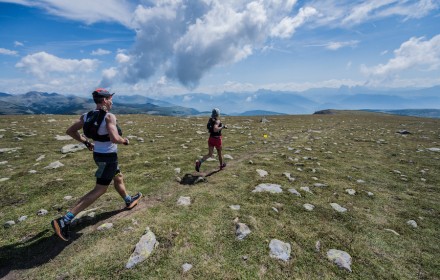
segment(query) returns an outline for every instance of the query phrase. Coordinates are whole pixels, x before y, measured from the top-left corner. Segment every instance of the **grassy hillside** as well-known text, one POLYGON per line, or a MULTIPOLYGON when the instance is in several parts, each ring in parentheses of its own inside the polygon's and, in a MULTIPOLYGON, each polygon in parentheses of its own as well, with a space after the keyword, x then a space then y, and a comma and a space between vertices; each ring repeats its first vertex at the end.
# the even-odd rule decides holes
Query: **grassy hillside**
MULTIPOLYGON (((72 228, 75 233, 72 242, 64 243, 54 236, 49 221, 61 215, 94 185, 94 165, 91 153, 85 150, 65 155, 60 152, 62 146, 76 142, 56 140, 77 117, 73 116, 0 116, 0 190, 0 222, 15 220, 15 225, 0 228, 0 278, 13 279, 307 279, 440 279, 440 235, 440 153, 426 149, 440 147, 440 120, 386 115, 370 113, 343 112, 335 115, 279 116, 266 117, 270 122, 260 123, 259 117, 226 117, 223 122, 230 128, 224 132, 224 153, 231 156, 226 169, 211 176, 206 181, 192 186, 179 184, 175 177, 194 172, 194 161, 206 151, 206 118, 183 118, 142 115, 118 115, 125 136, 132 136, 130 146, 119 146, 120 164, 129 192, 142 191, 146 196, 133 211, 123 211, 123 201, 112 188, 90 207, 95 213, 72 228), (148 259, 132 269, 125 269, 125 264, 147 225, 155 234, 160 244, 148 259), (352 272, 340 268, 326 258, 328 249, 343 250, 352 256, 352 272), (287 262, 270 257, 269 241, 278 239, 291 245, 292 252, 287 262), (283 192, 276 194, 251 192, 259 183, 274 183, 282 186, 283 192), (242 241, 235 240, 235 218, 249 226, 252 232, 242 241), (190 196, 192 204, 186 207, 177 205, 179 196, 190 196), (348 209, 345 213, 336 212, 329 203, 337 203, 348 209), (52 170, 43 168, 58 160, 65 166, 52 170), (114 223, 113 228, 105 231, 96 230, 103 223, 114 223), (184 263, 191 263, 194 267, 186 273, 181 271, 184 263), (268 175, 262 179, 255 169, 267 170, 268 175), (308 211, 302 206, 306 203, 314 204, 314 211, 308 211), (48 215, 37 216, 37 210, 48 209, 48 215), (406 223, 414 219, 419 226, 415 229, 406 223), (289 192, 290 187, 301 193, 301 198, 289 192), (24 222, 16 222, 23 214, 29 217, 24 222), (284 172, 289 172, 296 181, 289 181, 284 172), (345 189, 355 189, 356 195, 349 195, 345 189), (240 210, 231 210, 230 205, 240 205, 240 210), (405 129, 412 134, 395 133, 405 129), (309 187, 313 195, 300 188, 309 187), (182 173, 176 174, 175 168, 180 168, 182 173), (316 188, 315 183, 326 184, 316 188), (315 247, 319 240, 320 250, 315 247)), ((215 168, 219 163, 214 161, 202 164, 203 171, 215 168)))

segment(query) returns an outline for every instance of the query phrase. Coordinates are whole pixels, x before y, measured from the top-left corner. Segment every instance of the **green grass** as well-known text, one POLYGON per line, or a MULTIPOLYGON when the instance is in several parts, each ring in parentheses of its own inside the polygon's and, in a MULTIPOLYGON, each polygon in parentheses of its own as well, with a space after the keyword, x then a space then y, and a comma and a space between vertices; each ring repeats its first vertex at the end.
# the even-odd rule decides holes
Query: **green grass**
MULTIPOLYGON (((124 203, 112 187, 89 208, 97 208, 95 218, 77 225, 73 228, 75 235, 72 243, 64 243, 53 236, 49 221, 63 214, 83 195, 93 187, 95 166, 90 152, 85 150, 63 156, 60 147, 76 141, 55 141, 55 135, 61 135, 78 116, 0 116, 0 148, 22 148, 14 152, 0 154, 1 178, 11 178, 1 183, 0 216, 2 223, 27 215, 28 219, 9 228, 0 227, 0 275, 10 279, 180 279, 405 279, 440 279, 440 234, 439 153, 429 152, 424 149, 440 146, 440 120, 394 116, 362 112, 340 112, 334 115, 284 116, 269 117, 270 123, 260 123, 258 117, 228 117, 223 120, 230 128, 224 131, 224 153, 233 156, 226 169, 209 177, 206 182, 191 186, 178 184, 176 177, 193 172, 195 159, 207 152, 207 134, 198 135, 195 131, 205 131, 205 118, 181 118, 140 115, 122 115, 118 117, 125 136, 132 135, 144 138, 143 144, 133 137, 129 146, 120 146, 119 159, 129 192, 141 191, 146 196, 134 210, 119 212, 124 203), (160 245, 147 260, 129 271, 124 267, 134 247, 148 225, 155 234, 160 245), (274 238, 290 243, 292 248, 292 258, 286 262, 269 258, 269 241, 274 238), (326 251, 333 248, 343 250, 352 255, 352 273, 342 270, 326 259, 326 251), (279 194, 251 193, 259 183, 280 183, 284 192, 279 194), (251 227, 252 233, 243 241, 235 240, 235 218, 251 227), (192 203, 189 207, 176 206, 179 196, 190 196, 192 203), (334 201, 349 210, 343 214, 337 213, 329 206, 334 201), (42 169, 57 159, 66 166, 54 170, 42 169), (103 222, 112 222, 115 226, 109 231, 96 231, 103 222), (266 178, 260 178, 255 169, 264 169, 270 173, 266 178), (183 275, 181 265, 191 263, 193 268, 183 275), (308 212, 303 207, 304 202, 315 205, 314 211, 308 212), (297 197, 286 190, 292 187, 299 191, 303 197, 297 197), (405 223, 412 218, 420 227, 413 229, 405 223), (45 216, 37 216, 36 212, 43 207, 50 212, 45 216), (283 172, 289 172, 297 179, 290 183, 283 172), (403 128, 413 133, 405 136, 395 133, 403 128), (314 194, 308 194, 299 189, 308 185, 314 194), (236 212, 228 207, 238 203, 242 208, 236 212), (324 183, 329 187, 313 188, 315 182, 324 183), (357 190, 354 197, 344 191, 349 188, 357 190), (321 252, 315 252, 315 243, 320 240, 321 252), (397 236, 384 229, 393 229, 401 235, 397 236), (63 197, 67 195, 75 197, 67 202, 63 197), (35 162, 40 155, 46 155, 42 161, 35 162), (367 196, 366 191, 374 192, 374 197, 367 196), (181 168, 181 174, 175 174, 176 167, 181 168), (30 174, 28 170, 36 170, 37 174, 30 174)), ((219 162, 204 162, 202 170, 216 168, 219 162)))

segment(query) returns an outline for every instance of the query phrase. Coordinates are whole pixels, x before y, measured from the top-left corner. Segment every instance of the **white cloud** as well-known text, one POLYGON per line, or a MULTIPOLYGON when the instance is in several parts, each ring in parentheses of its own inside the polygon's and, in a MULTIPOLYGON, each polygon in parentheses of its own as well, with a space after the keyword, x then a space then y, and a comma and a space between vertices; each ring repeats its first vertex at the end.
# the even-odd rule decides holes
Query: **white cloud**
POLYGON ((380 64, 376 66, 368 67, 362 64, 361 71, 374 77, 381 78, 387 78, 390 76, 409 69, 417 69, 425 71, 430 71, 439 69, 440 63, 440 35, 438 35, 429 40, 427 40, 423 37, 416 38, 414 37, 401 44, 400 48, 394 51, 394 57, 385 64, 380 64))
POLYGON ((104 55, 110 54, 111 52, 112 51, 101 49, 102 48, 98 48, 98 49, 91 52, 91 55, 99 56, 104 55))
POLYGON ((39 52, 34 54, 28 55, 22 58, 16 65, 16 67, 34 75, 37 77, 42 78, 46 77, 50 73, 76 73, 93 72, 97 67, 100 61, 93 59, 84 59, 80 60, 74 59, 64 59, 45 52, 39 52))
POLYGON ((118 53, 116 56, 116 61, 120 64, 126 63, 130 61, 130 56, 127 55, 123 53, 118 53))
POLYGON ((297 28, 304 24, 307 19, 311 18, 317 14, 317 10, 312 7, 306 7, 300 9, 298 15, 294 17, 286 17, 282 19, 280 23, 273 28, 271 32, 274 37, 286 38, 291 37, 297 28))
POLYGON ((19 46, 24 46, 24 44, 22 42, 16 41, 14 42, 14 46, 18 47, 19 46))
POLYGON ((338 42, 331 42, 325 45, 325 49, 326 48, 330 50, 337 50, 344 47, 356 47, 359 42, 360 41, 353 40, 352 41, 338 42))
POLYGON ((16 51, 11 50, 3 48, 0 48, 0 54, 7 55, 9 55, 14 56, 18 54, 18 52, 16 51))

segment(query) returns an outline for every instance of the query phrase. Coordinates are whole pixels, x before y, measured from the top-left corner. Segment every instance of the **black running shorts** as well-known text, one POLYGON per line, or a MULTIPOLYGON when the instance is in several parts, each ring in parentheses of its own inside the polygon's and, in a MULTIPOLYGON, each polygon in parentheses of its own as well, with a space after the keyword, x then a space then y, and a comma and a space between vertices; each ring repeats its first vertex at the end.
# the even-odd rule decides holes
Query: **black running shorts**
POLYGON ((95 174, 97 184, 108 186, 116 175, 120 173, 120 169, 119 169, 117 153, 98 153, 94 152, 93 154, 94 160, 98 168, 95 174))

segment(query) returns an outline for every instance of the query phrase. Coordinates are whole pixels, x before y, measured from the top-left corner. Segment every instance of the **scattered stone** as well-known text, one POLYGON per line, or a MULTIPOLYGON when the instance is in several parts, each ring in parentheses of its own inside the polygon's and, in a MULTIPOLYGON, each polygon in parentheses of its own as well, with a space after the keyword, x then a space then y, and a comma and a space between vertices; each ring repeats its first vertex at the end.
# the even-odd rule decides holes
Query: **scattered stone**
POLYGON ((277 208, 273 207, 272 206, 272 210, 273 210, 277 213, 279 213, 279 210, 277 208))
POLYGON ((408 219, 407 224, 414 228, 417 228, 418 226, 416 222, 416 221, 413 220, 409 220, 408 219))
POLYGON ((427 148, 426 150, 433 152, 440 152, 440 148, 436 148, 434 147, 432 148, 427 148))
POLYGON ((68 195, 69 196, 65 196, 64 199, 65 200, 69 200, 73 198, 72 196, 68 195))
POLYGON ((176 174, 180 174, 181 170, 181 168, 175 168, 174 171, 176 174))
POLYGON ((223 157, 226 159, 233 160, 233 157, 231 155, 227 154, 226 153, 223 157))
POLYGON ((315 250, 316 252, 320 252, 321 247, 321 243, 319 239, 315 244, 315 250))
POLYGON ((5 228, 9 228, 13 226, 14 224, 15 226, 15 221, 10 220, 10 221, 5 222, 4 227, 5 228))
POLYGON ((252 232, 251 231, 247 225, 243 223, 237 223, 236 226, 236 236, 237 240, 242 240, 248 235, 252 232))
POLYGON ((317 188, 324 187, 329 187, 327 186, 329 185, 320 183, 316 183, 312 185, 315 187, 319 187, 317 188))
POLYGON ((185 273, 192 269, 193 265, 188 263, 186 263, 182 265, 182 269, 184 273, 185 273))
POLYGON ((17 148, 0 148, 0 153, 7 153, 5 152, 10 153, 15 152, 19 149, 22 149, 19 147, 15 147, 17 148))
POLYGON ((276 239, 272 239, 270 242, 269 246, 270 250, 270 257, 283 260, 285 261, 289 260, 291 252, 291 245, 288 243, 286 243, 276 239))
POLYGON ((346 192, 350 195, 355 195, 356 193, 357 192, 353 189, 346 189, 346 192))
POLYGON ((300 187, 300 189, 311 194, 313 194, 313 192, 311 192, 310 188, 306 186, 307 187, 300 187))
POLYGON ((41 209, 37 211, 37 215, 39 216, 43 216, 48 214, 48 211, 44 209, 41 209))
POLYGON ((37 162, 43 160, 45 157, 45 155, 40 155, 36 160, 37 162))
POLYGON ((366 183, 365 182, 365 181, 361 179, 358 179, 356 182, 360 184, 366 183))
POLYGON ((47 166, 43 168, 46 169, 56 169, 61 167, 65 165, 63 164, 59 161, 56 161, 51 163, 47 166))
POLYGON ((85 149, 87 149, 87 147, 83 144, 70 144, 66 145, 61 148, 61 152, 62 154, 71 153, 85 149))
POLYGON ((276 184, 260 184, 251 192, 263 192, 278 193, 282 193, 282 189, 280 185, 276 184))
POLYGON ((229 205, 230 209, 235 210, 240 210, 240 205, 230 205, 230 207, 229 205))
POLYGON ((294 180, 295 182, 295 178, 291 177, 291 173, 286 172, 282 174, 287 177, 289 181, 293 182, 294 180))
POLYGON ((338 267, 346 269, 351 272, 352 272, 351 267, 352 259, 351 261, 351 256, 346 252, 340 250, 334 249, 330 249, 327 253, 327 258, 331 261, 335 263, 338 267))
POLYGON ((190 197, 186 197, 183 196, 179 197, 179 198, 177 202, 177 205, 185 206, 189 206, 191 203, 190 197))
POLYGON ((249 160, 248 164, 249 163, 250 164, 254 164, 252 160, 249 160))
POLYGON ((0 182, 4 182, 10 179, 11 178, 5 178, 7 177, 3 178, 0 178, 0 182))
POLYGON ((256 171, 259 175, 260 177, 264 177, 268 175, 268 172, 264 170, 260 169, 257 169, 256 171))
POLYGON ((133 267, 147 259, 158 245, 155 234, 151 231, 149 227, 147 227, 146 230, 145 234, 141 237, 139 241, 136 245, 135 248, 126 265, 126 268, 129 269, 133 268, 133 267))
POLYGON ((374 195, 372 192, 368 191, 367 190, 367 195, 371 197, 371 196, 375 196, 374 195))
POLYGON ((409 131, 405 130, 400 130, 395 133, 398 133, 404 135, 411 134, 409 131))
POLYGON ((17 220, 20 222, 21 222, 25 221, 28 217, 29 216, 24 216, 26 215, 22 216, 17 220))
POLYGON ((330 203, 331 207, 338 212, 342 213, 347 211, 347 209, 343 207, 336 203, 330 203))
POLYGON ((61 141, 72 140, 72 138, 70 136, 66 135, 61 135, 63 136, 57 135, 56 134, 55 139, 61 141))
POLYGON ((401 235, 394 230, 390 229, 384 229, 384 230, 392 233, 398 236, 399 236, 401 235))
POLYGON ((32 174, 36 174, 38 172, 35 170, 29 170, 28 173, 32 174))
MULTIPOLYGON (((99 231, 109 230, 109 229, 113 228, 113 223, 105 223, 101 225, 96 229, 99 231)), ((91 218, 92 218, 95 216, 93 215, 91 218)), ((90 212, 89 215, 91 214, 90 212)), ((94 213, 93 211, 92 213, 94 213)))
POLYGON ((2 161, 1 160, 0 165, 4 165, 8 163, 8 161, 2 161))
POLYGON ((306 203, 306 204, 303 205, 304 208, 309 211, 313 211, 315 207, 314 205, 306 203))
POLYGON ((299 197, 301 197, 301 194, 294 188, 289 188, 288 191, 293 194, 299 197))

